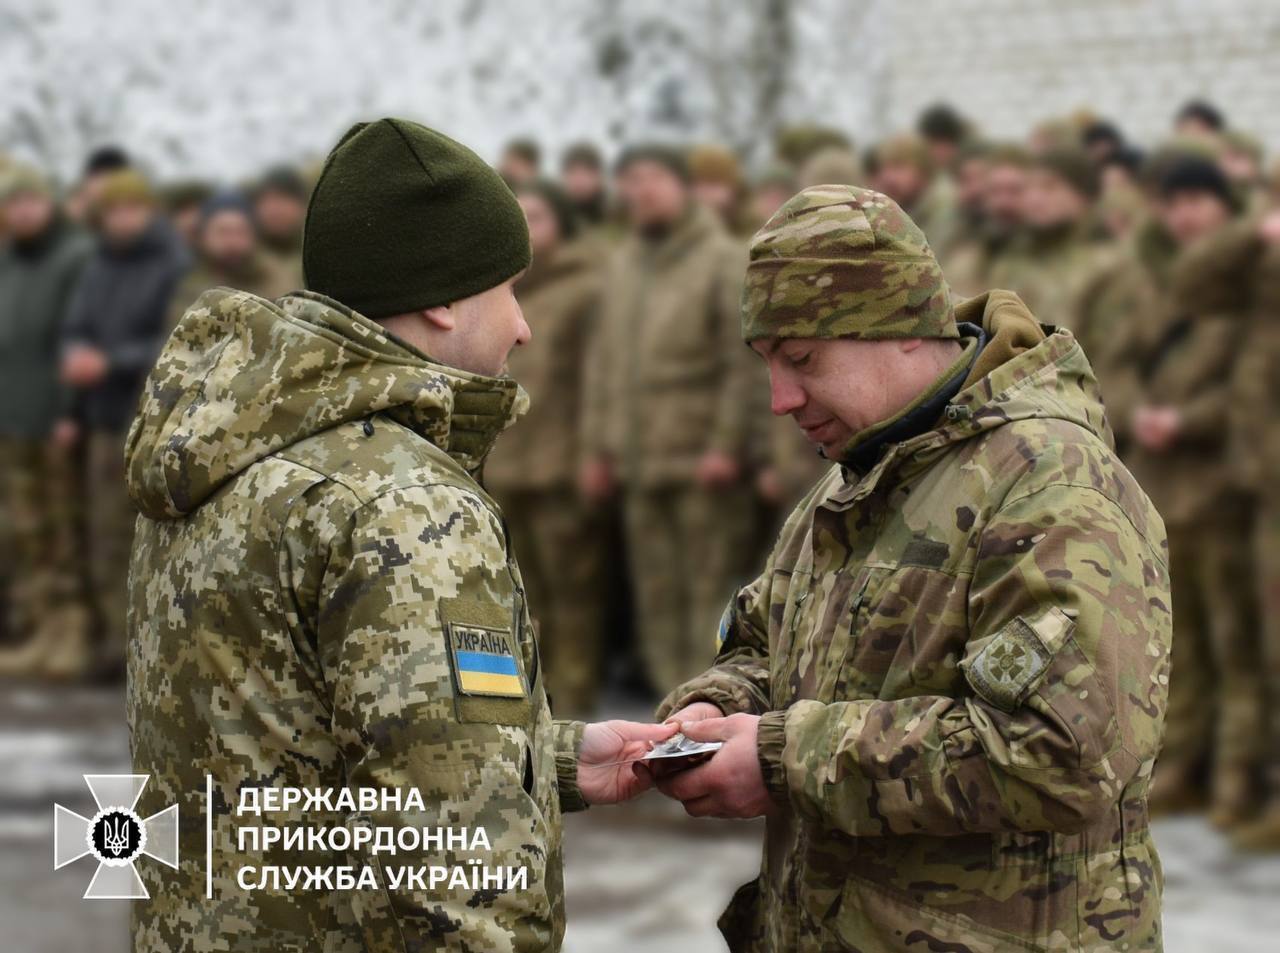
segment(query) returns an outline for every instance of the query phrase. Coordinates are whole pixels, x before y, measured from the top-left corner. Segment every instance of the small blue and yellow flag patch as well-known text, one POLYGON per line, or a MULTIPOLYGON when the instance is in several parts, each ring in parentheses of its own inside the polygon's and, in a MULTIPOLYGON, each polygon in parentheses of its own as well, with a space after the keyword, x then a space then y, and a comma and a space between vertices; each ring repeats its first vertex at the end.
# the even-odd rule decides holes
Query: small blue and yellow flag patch
POLYGON ((453 661, 458 691, 463 694, 521 698, 527 694, 508 631, 454 623, 449 626, 451 656, 453 661))

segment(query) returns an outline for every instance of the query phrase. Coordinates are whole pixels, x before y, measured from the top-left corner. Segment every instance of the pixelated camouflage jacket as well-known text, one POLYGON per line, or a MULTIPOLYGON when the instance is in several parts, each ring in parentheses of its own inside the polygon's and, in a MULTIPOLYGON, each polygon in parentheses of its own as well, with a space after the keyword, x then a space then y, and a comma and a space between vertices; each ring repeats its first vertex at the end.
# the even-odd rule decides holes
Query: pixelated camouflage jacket
POLYGON ((835 466, 790 516, 761 575, 731 602, 721 627, 723 641, 714 667, 667 696, 660 716, 696 700, 760 716, 758 750, 766 784, 781 806, 769 820, 761 875, 739 891, 720 923, 734 951, 857 951, 1159 950, 1161 870, 1147 827, 1146 792, 1164 721, 1171 626, 1165 535, 1159 515, 1112 452, 1089 363, 1069 332, 1042 333, 1016 295, 992 291, 957 308, 958 321, 981 322, 991 339, 936 428, 891 446, 863 475, 835 466))
POLYGON ((137 810, 144 817, 173 803, 180 805, 180 868, 138 865, 152 899, 133 908, 134 950, 541 951, 557 949, 563 932, 561 810, 581 806, 575 765, 582 725, 551 721, 517 566, 509 556, 501 513, 471 477, 502 428, 518 415, 526 398, 516 384, 441 367, 357 314, 322 296, 298 292, 275 303, 221 287, 203 295, 178 324, 145 388, 125 453, 130 492, 140 511, 131 567, 128 711, 134 771, 150 777, 137 810), (281 788, 398 791, 401 798, 369 811, 299 805, 262 816, 237 810, 281 788), (525 889, 392 883, 392 870, 432 866, 474 872, 525 869, 525 889), (378 890, 292 889, 265 877, 267 869, 333 869, 374 870, 378 890), (360 849, 258 843, 243 831, 259 825, 285 829, 366 828, 360 849), (366 839, 379 829, 436 831, 420 848, 389 854, 366 839), (205 775, 213 782, 212 899, 205 899, 205 775), (468 841, 440 846, 440 831, 468 841), (416 810, 409 789, 419 791, 425 811, 416 810), (474 846, 480 827, 492 850, 474 846))

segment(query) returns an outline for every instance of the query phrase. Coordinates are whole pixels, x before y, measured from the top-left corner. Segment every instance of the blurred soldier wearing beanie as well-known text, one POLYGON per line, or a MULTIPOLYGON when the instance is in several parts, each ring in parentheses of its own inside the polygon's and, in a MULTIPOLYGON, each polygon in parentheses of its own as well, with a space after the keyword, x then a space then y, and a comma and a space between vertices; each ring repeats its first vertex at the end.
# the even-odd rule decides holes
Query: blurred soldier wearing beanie
POLYGON ((750 191, 748 212, 753 232, 765 223, 799 188, 796 172, 791 166, 780 162, 775 162, 764 169, 762 173, 753 180, 750 191))
POLYGON ((957 236, 959 221, 953 183, 947 171, 936 166, 929 144, 918 135, 898 133, 875 148, 875 171, 870 181, 902 207, 924 233, 935 255, 944 263, 957 236))
POLYGON ((514 190, 529 225, 533 260, 514 287, 533 339, 510 355, 510 373, 530 393, 530 413, 500 438, 485 468, 485 484, 502 506, 521 565, 533 619, 537 627, 549 693, 559 714, 581 717, 594 711, 600 688, 605 637, 602 599, 607 559, 600 509, 581 499, 576 482, 582 458, 580 434, 586 412, 584 383, 591 339, 599 325, 604 280, 593 252, 576 241, 579 226, 570 200, 555 184, 535 179, 514 190))
POLYGON ((290 166, 277 166, 267 171, 255 185, 252 191, 252 212, 264 250, 275 259, 274 264, 280 272, 301 275, 303 226, 310 190, 307 182, 298 170, 290 166))
POLYGON ((590 366, 582 485, 589 498, 604 499, 621 492, 641 651, 653 686, 664 692, 707 664, 711 649, 698 635, 714 625, 720 606, 746 569, 744 551, 751 537, 749 465, 763 416, 756 371, 736 332, 742 276, 742 249, 711 212, 693 201, 685 153, 661 144, 639 144, 628 149, 619 160, 619 180, 631 232, 618 249, 607 274, 602 322, 590 366))
POLYGON ((744 211, 745 185, 739 159, 731 149, 715 144, 701 144, 690 151, 688 161, 694 199, 714 213, 730 234, 747 236, 744 211))
POLYGON ((858 185, 865 180, 866 174, 855 151, 845 147, 831 145, 821 148, 812 154, 800 167, 795 176, 796 190, 822 184, 837 184, 858 185))
POLYGON ((608 197, 605 183, 604 160, 598 148, 587 142, 578 142, 566 149, 561 159, 560 186, 572 204, 579 223, 585 228, 594 228, 603 224, 608 211, 608 197))
POLYGON ((301 271, 290 268, 288 259, 273 254, 264 248, 249 199, 238 191, 224 190, 210 195, 201 205, 192 236, 197 263, 183 279, 173 297, 166 326, 171 330, 185 312, 201 294, 214 287, 226 287, 246 291, 259 297, 274 299, 300 288, 303 283, 301 271))
POLYGON ((147 179, 135 169, 123 169, 103 177, 93 215, 98 224, 97 247, 80 276, 61 330, 61 380, 71 393, 66 416, 56 427, 59 440, 84 444, 87 547, 93 601, 100 633, 96 669, 103 678, 118 678, 125 670, 128 556, 137 511, 128 497, 122 461, 123 442, 144 380, 164 342, 168 309, 178 284, 190 265, 189 253, 161 213, 158 198, 147 179))
POLYGON ((1101 192, 1097 167, 1081 148, 1054 148, 1033 158, 1023 200, 1023 231, 1018 241, 991 271, 991 282, 1018 293, 1043 323, 1079 332, 1082 313, 1088 312, 1088 299, 1100 270, 1110 266, 1116 251, 1099 241, 1092 207, 1101 192))
POLYGON ((1239 485, 1230 460, 1230 383, 1248 332, 1253 274, 1261 248, 1251 223, 1237 222, 1238 198, 1216 163, 1189 156, 1167 168, 1160 187, 1159 215, 1178 249, 1150 317, 1138 325, 1143 334, 1126 341, 1135 380, 1132 399, 1119 390, 1110 409, 1124 420, 1129 446, 1127 461, 1162 513, 1169 532, 1175 635, 1164 754, 1156 766, 1152 788, 1152 811, 1171 812, 1209 802, 1212 820, 1223 829, 1240 824, 1258 807, 1254 775, 1258 766, 1263 682, 1249 547, 1242 544, 1252 529, 1253 497, 1239 485))
POLYGON ((64 203, 64 211, 71 220, 77 223, 96 227, 96 209, 104 182, 115 173, 131 167, 132 161, 126 150, 114 145, 106 145, 93 150, 86 159, 80 181, 68 194, 64 203))
POLYGON ((542 150, 538 143, 531 138, 523 137, 508 142, 498 163, 498 172, 511 187, 533 180, 541 174, 542 150))
POLYGON ((213 195, 215 190, 212 185, 204 181, 192 179, 180 181, 165 186, 162 190, 162 200, 166 214, 175 231, 189 249, 194 253, 197 245, 197 232, 204 203, 213 195))
POLYGON ((944 103, 936 103, 923 110, 917 122, 917 131, 927 146, 932 164, 936 169, 954 172, 964 146, 971 136, 970 124, 951 105, 944 103))

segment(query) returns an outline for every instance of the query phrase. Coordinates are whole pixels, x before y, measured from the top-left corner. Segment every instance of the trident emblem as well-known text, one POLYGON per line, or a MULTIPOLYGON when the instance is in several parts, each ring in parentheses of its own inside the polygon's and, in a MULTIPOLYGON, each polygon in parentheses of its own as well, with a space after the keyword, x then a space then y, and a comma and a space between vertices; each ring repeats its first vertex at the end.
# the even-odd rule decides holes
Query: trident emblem
POLYGON ((126 826, 128 819, 124 817, 108 817, 103 819, 105 849, 118 858, 129 849, 129 839, 130 833, 126 826))
POLYGON ((83 817, 59 804, 55 805, 54 870, 58 869, 88 854, 98 859, 98 867, 84 894, 85 899, 147 899, 149 895, 133 864, 143 853, 176 869, 178 858, 178 806, 174 805, 145 819, 140 818, 134 808, 148 779, 146 775, 85 775, 84 779, 99 809, 92 819, 83 817))

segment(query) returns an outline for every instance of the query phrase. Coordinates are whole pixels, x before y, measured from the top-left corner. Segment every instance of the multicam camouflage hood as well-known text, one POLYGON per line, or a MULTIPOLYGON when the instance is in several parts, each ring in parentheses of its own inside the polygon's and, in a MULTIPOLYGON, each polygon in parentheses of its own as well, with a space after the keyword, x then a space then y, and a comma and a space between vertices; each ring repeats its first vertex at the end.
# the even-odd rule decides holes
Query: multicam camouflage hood
POLYGON ((881 339, 914 337, 959 338, 948 283, 922 232, 896 203, 882 193, 847 185, 820 185, 803 190, 783 205, 752 239, 742 301, 743 338, 748 342, 764 337, 881 339))
POLYGON ((205 293, 178 324, 147 382, 126 446, 126 466, 130 495, 144 515, 154 519, 178 518, 191 512, 227 481, 261 459, 321 431, 382 411, 452 455, 468 472, 477 470, 500 432, 527 408, 528 398, 513 380, 489 378, 438 365, 370 320, 323 296, 302 291, 273 302, 246 293, 218 287, 205 293))

